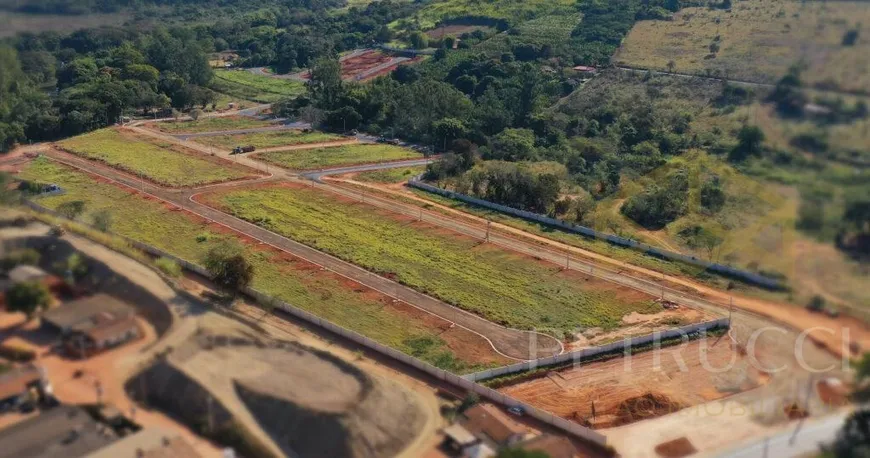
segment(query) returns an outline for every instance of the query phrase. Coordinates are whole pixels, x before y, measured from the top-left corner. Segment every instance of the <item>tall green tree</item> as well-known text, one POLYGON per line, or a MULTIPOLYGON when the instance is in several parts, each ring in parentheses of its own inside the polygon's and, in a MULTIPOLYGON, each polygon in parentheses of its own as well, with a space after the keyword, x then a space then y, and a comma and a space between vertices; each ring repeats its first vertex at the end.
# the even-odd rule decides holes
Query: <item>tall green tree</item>
POLYGON ((340 63, 336 59, 324 57, 315 62, 310 71, 310 78, 308 84, 309 97, 317 107, 326 110, 333 110, 339 108, 339 102, 343 96, 344 90, 343 84, 341 78, 341 70, 340 63))
POLYGON ((239 244, 226 241, 219 244, 208 251, 204 259, 204 265, 211 274, 214 282, 225 291, 234 296, 238 295, 242 290, 249 285, 253 278, 254 272, 253 266, 245 259, 242 248, 239 244))
POLYGON ((32 318, 34 314, 50 305, 51 301, 51 296, 46 286, 37 281, 19 283, 11 287, 6 293, 6 298, 7 308, 12 311, 18 311, 26 314, 28 319, 32 318))

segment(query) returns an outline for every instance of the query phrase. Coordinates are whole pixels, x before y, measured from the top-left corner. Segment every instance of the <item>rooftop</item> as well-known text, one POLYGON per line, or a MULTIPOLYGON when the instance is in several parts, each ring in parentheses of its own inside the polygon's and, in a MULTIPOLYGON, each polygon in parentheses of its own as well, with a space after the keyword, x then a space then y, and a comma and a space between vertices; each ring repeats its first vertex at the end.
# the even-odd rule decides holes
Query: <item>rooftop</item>
POLYGON ((29 265, 19 265, 8 272, 8 277, 12 285, 32 281, 36 281, 41 280, 49 276, 49 274, 37 267, 29 265))
POLYGON ((44 412, 37 416, 16 424, 0 431, 0 458, 18 458, 22 457, 37 458, 73 457, 83 456, 116 441, 116 435, 109 429, 97 423, 82 408, 74 406, 60 406, 44 412))
POLYGON ((487 438, 498 444, 502 444, 517 436, 521 436, 525 434, 525 429, 510 419, 502 412, 496 408, 486 404, 477 404, 464 412, 465 420, 461 423, 467 430, 479 438, 483 435, 487 438))
POLYGON ((68 330, 74 329, 83 332, 99 324, 135 315, 135 309, 129 305, 107 294, 98 294, 69 302, 50 310, 43 314, 42 319, 61 329, 68 330))
POLYGON ((86 458, 196 458, 200 456, 191 445, 178 435, 158 428, 148 428, 119 440, 101 449, 87 455, 86 458))
POLYGON ((458 424, 453 424, 443 429, 443 433, 454 442, 460 446, 470 445, 477 442, 477 438, 462 426, 458 424))
POLYGON ((30 385, 42 379, 42 371, 34 365, 30 364, 23 366, 15 367, 0 375, 0 400, 4 400, 14 396, 19 395, 27 390, 30 385))
POLYGON ((557 436, 548 434, 544 434, 519 444, 518 447, 530 451, 539 451, 545 453, 551 458, 574 458, 580 456, 576 448, 568 438, 561 436, 557 436))

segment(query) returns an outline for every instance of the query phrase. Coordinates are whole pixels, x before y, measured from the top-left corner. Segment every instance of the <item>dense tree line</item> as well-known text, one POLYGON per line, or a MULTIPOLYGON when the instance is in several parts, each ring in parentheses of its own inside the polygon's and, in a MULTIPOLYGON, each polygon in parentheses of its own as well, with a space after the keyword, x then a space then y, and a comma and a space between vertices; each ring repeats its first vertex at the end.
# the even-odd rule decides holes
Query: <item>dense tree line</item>
POLYGON ((128 32, 116 29, 80 31, 65 37, 52 34, 22 36, 13 42, 14 47, 0 45, 0 70, 3 94, 0 111, 1 146, 5 151, 15 142, 50 139, 78 134, 118 122, 123 114, 139 111, 146 114, 164 108, 187 109, 212 103, 216 96, 204 87, 212 78, 205 48, 189 29, 158 29, 148 33, 128 32))

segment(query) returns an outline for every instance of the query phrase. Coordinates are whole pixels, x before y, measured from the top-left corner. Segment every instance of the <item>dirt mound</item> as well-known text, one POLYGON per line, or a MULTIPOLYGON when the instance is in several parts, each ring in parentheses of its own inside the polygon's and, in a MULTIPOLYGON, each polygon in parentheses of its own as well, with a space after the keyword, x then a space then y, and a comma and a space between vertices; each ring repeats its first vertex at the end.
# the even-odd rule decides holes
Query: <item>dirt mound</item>
POLYGON ((207 389, 165 360, 155 363, 126 382, 125 389, 131 397, 148 406, 156 408, 181 420, 194 431, 219 443, 232 447, 245 456, 258 456, 269 457, 274 455, 268 447, 258 441, 242 426, 238 423, 231 412, 221 403, 212 396, 207 389))
POLYGON ((425 418, 416 402, 408 394, 387 382, 372 379, 371 386, 360 401, 341 413, 319 411, 277 396, 264 393, 241 382, 235 383, 237 393, 263 427, 281 447, 285 447, 300 457, 366 458, 395 456, 411 442, 425 423, 425 418))
POLYGON ((627 399, 621 402, 617 407, 613 426, 617 426, 642 420, 661 416, 678 411, 685 407, 680 403, 665 395, 658 393, 649 392, 645 394, 627 399))
POLYGON ((372 377, 355 366, 331 354, 293 342, 262 339, 225 330, 202 330, 168 358, 193 379, 205 387, 231 411, 237 420, 243 420, 288 456, 309 457, 361 458, 395 456, 415 438, 426 423, 426 413, 420 407, 415 396, 389 381, 372 377))

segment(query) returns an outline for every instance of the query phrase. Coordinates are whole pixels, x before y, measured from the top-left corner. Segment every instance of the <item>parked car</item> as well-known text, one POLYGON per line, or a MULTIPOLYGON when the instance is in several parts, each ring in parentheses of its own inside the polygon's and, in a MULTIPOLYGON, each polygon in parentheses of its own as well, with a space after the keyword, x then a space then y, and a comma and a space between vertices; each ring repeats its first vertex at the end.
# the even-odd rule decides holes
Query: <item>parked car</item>
POLYGON ((238 154, 247 153, 255 151, 255 147, 251 145, 247 145, 249 146, 238 146, 233 149, 231 153, 232 154, 238 154))
POLYGON ((393 138, 388 140, 385 142, 391 145, 400 145, 400 140, 393 138))
POLYGON ((523 407, 519 406, 514 406, 507 409, 509 413, 510 413, 517 416, 522 416, 525 414, 525 410, 523 407))

